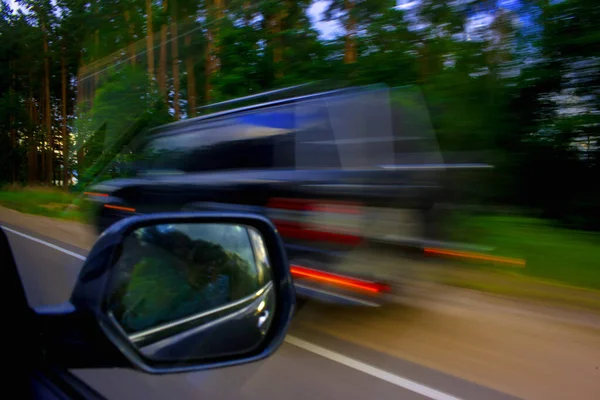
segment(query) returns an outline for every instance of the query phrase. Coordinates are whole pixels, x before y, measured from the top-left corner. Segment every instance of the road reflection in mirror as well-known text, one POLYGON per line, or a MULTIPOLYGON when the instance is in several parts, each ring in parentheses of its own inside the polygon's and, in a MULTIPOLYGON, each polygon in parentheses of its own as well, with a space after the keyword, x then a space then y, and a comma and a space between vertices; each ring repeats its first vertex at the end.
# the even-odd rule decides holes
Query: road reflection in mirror
POLYGON ((269 329, 275 305, 275 301, 268 255, 260 233, 251 227, 233 224, 213 223, 188 223, 184 224, 164 224, 140 227, 129 234, 123 242, 123 246, 115 267, 116 272, 106 302, 107 310, 111 318, 145 358, 157 361, 181 361, 213 358, 248 353, 259 347, 269 329))

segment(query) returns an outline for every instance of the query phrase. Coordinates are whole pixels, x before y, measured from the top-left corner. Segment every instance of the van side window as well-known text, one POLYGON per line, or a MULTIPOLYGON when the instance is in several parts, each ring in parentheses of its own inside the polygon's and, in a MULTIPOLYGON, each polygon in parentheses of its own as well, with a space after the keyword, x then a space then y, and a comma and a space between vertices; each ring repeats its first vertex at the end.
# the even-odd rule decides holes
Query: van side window
POLYGON ((202 146, 190 150, 186 157, 184 169, 187 172, 191 172, 223 170, 264 169, 273 167, 274 149, 274 143, 270 138, 262 139, 229 141, 210 146, 202 146))

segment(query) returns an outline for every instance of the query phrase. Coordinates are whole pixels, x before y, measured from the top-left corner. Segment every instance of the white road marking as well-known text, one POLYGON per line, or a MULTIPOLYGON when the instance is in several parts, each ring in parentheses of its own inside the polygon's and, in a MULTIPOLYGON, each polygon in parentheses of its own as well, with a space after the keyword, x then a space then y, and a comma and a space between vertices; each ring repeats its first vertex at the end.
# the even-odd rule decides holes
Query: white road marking
POLYGON ((288 334, 285 339, 286 342, 303 349, 346 366, 403 388, 418 394, 420 394, 434 400, 460 400, 459 398, 449 395, 419 383, 396 375, 368 364, 362 362, 348 357, 344 355, 313 344, 288 334))
MULTIPOLYGON (((291 335, 286 335, 285 342, 353 369, 403 388, 434 400, 461 400, 461 399, 450 395, 414 381, 399 376, 354 359, 303 340, 291 335)), ((81 260, 85 260, 86 256, 73 252, 48 242, 20 232, 6 227, 2 226, 4 230, 48 247, 81 260)))
POLYGON ((35 242, 46 246, 63 253, 71 256, 80 260, 85 260, 87 257, 60 247, 48 242, 34 237, 20 232, 6 227, 2 225, 2 229, 6 231, 25 238, 35 242))

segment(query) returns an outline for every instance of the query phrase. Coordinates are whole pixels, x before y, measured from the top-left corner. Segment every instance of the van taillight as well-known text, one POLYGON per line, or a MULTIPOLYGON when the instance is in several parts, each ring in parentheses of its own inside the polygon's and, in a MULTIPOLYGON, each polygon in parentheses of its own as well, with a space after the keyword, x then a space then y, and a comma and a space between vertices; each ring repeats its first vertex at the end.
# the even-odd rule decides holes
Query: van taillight
POLYGON ((361 226, 362 210, 359 204, 350 202, 279 198, 273 198, 268 203, 268 210, 269 216, 278 229, 279 233, 284 237, 296 239, 357 245, 362 241, 361 226))
POLYGON ((84 192, 85 195, 96 197, 108 197, 109 195, 105 193, 93 192, 84 192))
POLYGON ((390 286, 385 284, 336 274, 309 268, 298 265, 290 265, 290 271, 293 277, 310 279, 322 283, 366 291, 376 293, 381 293, 390 292, 391 290, 390 286))

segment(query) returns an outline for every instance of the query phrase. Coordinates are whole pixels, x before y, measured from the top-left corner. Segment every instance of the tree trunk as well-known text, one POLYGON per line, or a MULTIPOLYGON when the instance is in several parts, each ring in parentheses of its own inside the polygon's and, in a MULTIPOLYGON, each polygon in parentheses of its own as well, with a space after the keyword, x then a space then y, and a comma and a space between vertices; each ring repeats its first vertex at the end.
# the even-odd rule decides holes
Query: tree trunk
POLYGON ((152 82, 154 78, 154 51, 153 44, 154 46, 152 23, 152 0, 146 0, 147 24, 147 34, 146 38, 147 44, 147 59, 148 79, 152 82))
MULTIPOLYGON (((94 38, 96 53, 96 58, 95 62, 100 60, 100 45, 99 34, 99 30, 96 30, 94 34, 94 38)), ((94 92, 98 85, 99 75, 99 73, 101 68, 99 63, 95 63, 97 64, 96 68, 97 70, 94 74, 93 83, 94 81, 94 92)))
MULTIPOLYGON (((78 113, 82 113, 85 109, 84 105, 86 101, 85 84, 82 79, 85 75, 86 68, 82 62, 83 56, 80 50, 78 57, 78 63, 79 67, 77 71, 77 100, 76 104, 78 113)), ((75 138, 74 146, 77 153, 76 162, 76 170, 79 178, 82 168, 82 161, 80 157, 82 146, 82 138, 81 133, 78 133, 75 138)))
POLYGON ((204 70, 205 74, 204 100, 206 104, 210 103, 212 92, 212 85, 211 83, 213 71, 213 46, 212 44, 213 40, 213 36, 212 29, 208 27, 207 33, 207 37, 205 51, 205 66, 204 70))
POLYGON ((124 12, 125 19, 128 24, 129 42, 130 40, 129 47, 129 57, 132 66, 136 66, 135 35, 135 25, 134 23, 130 23, 130 13, 128 10, 124 12))
POLYGON ((84 107, 84 104, 86 104, 87 96, 85 89, 86 85, 84 81, 87 70, 85 65, 83 63, 83 50, 80 50, 78 54, 77 86, 76 84, 77 92, 77 102, 78 112, 82 112, 88 107, 84 107))
POLYGON ((16 152, 17 142, 17 134, 15 126, 14 128, 15 120, 15 115, 11 112, 9 119, 10 128, 11 154, 12 156, 10 161, 11 171, 11 183, 14 183, 17 179, 17 167, 16 162, 17 160, 14 154, 16 152))
POLYGON ((213 91, 212 82, 214 75, 220 70, 220 61, 219 57, 220 49, 217 43, 218 43, 220 36, 220 32, 219 27, 224 16, 224 7, 223 0, 214 0, 214 19, 212 19, 213 25, 207 29, 207 41, 205 59, 205 101, 208 105, 213 97, 213 91))
POLYGON ((158 83, 159 91, 162 96, 168 97, 167 90, 167 33, 167 25, 166 20, 167 16, 168 0, 163 0, 163 18, 165 18, 161 24, 160 33, 160 46, 159 65, 159 69, 157 79, 158 83))
MULTIPOLYGON (((80 62, 77 70, 76 87, 77 92, 76 95, 76 104, 79 110, 77 111, 81 111, 82 104, 83 98, 83 84, 82 80, 83 70, 83 65, 82 67, 80 62)), ((81 56, 80 54, 80 58, 81 60, 81 56)))
MULTIPOLYGON (((193 53, 191 47, 191 36, 188 32, 185 37, 186 54, 186 58, 185 62, 186 66, 187 84, 188 102, 188 117, 196 117, 196 82, 195 77, 194 66, 193 53)), ((186 17, 186 29, 191 29, 191 26, 189 17, 186 17)))
POLYGON ((43 80, 40 88, 39 101, 39 116, 38 118, 40 130, 40 141, 35 145, 39 144, 40 151, 39 160, 39 178, 40 182, 46 182, 47 171, 47 167, 46 158, 47 158, 46 135, 44 123, 45 119, 45 84, 43 80))
MULTIPOLYGON (((17 148, 17 133, 15 125, 15 113, 14 115, 15 95, 14 85, 16 78, 16 74, 13 72, 11 82, 10 92, 9 99, 10 97, 11 112, 9 118, 10 144, 11 142, 11 158, 10 162, 11 174, 11 183, 14 183, 17 179, 17 173, 18 167, 17 162, 17 158, 15 155, 17 148)), ((14 70, 14 61, 10 61, 9 64, 11 64, 11 69, 14 70)))
POLYGON ((179 65, 178 42, 177 20, 176 17, 176 3, 172 3, 173 7, 173 11, 172 20, 170 25, 171 33, 172 66, 173 84, 174 91, 173 106, 175 115, 175 121, 180 119, 179 89, 180 91, 179 72, 179 65))
POLYGON ((30 76, 30 91, 28 109, 30 119, 28 140, 28 174, 27 178, 29 184, 33 183, 37 181, 37 148, 35 144, 35 128, 36 124, 35 105, 35 101, 33 97, 33 93, 31 89, 31 84, 32 80, 30 76))
POLYGON ((42 29, 44 33, 43 41, 44 61, 44 116, 46 132, 46 138, 49 148, 47 149, 45 169, 46 169, 45 180, 46 183, 51 183, 53 172, 53 159, 54 139, 52 133, 51 120, 50 79, 49 59, 48 48, 48 41, 45 23, 42 23, 42 29))
POLYGON ((17 162, 17 158, 13 155, 16 151, 16 130, 13 126, 15 122, 15 118, 12 113, 10 117, 10 121, 11 129, 10 127, 11 147, 11 154, 12 156, 10 161, 11 175, 10 179, 12 183, 16 182, 18 177, 17 176, 17 168, 18 170, 17 162))
POLYGON ((220 32, 221 34, 220 28, 225 15, 225 9, 224 0, 215 0, 216 15, 216 19, 214 35, 213 50, 214 54, 212 67, 213 69, 213 73, 220 71, 220 65, 221 67, 220 58, 220 32))
POLYGON ((275 16, 272 21, 272 33, 274 37, 273 50, 273 61, 275 69, 275 75, 276 79, 281 79, 283 75, 282 65, 281 64, 283 60, 283 40, 281 36, 282 28, 283 21, 286 15, 286 10, 284 9, 277 12, 275 16))
POLYGON ((90 109, 93 108, 95 93, 96 87, 97 89, 100 70, 99 65, 100 54, 99 45, 99 30, 94 31, 94 43, 95 55, 92 59, 94 60, 90 63, 91 67, 90 69, 91 75, 86 81, 87 89, 86 91, 89 98, 89 105, 90 109))
POLYGON ((344 63, 348 64, 355 63, 357 60, 355 36, 356 34, 356 22, 354 16, 352 15, 354 7, 354 3, 353 0, 345 0, 345 8, 348 14, 349 14, 346 29, 347 32, 345 38, 344 63))
POLYGON ((62 98, 62 129, 63 151, 63 174, 62 178, 63 182, 63 187, 68 190, 69 184, 69 140, 67 128, 68 123, 67 120, 67 73, 66 69, 67 69, 66 63, 64 55, 61 58, 62 98))
POLYGON ((251 2, 249 1, 244 1, 243 5, 244 13, 244 20, 245 26, 250 26, 251 24, 252 17, 251 2))

